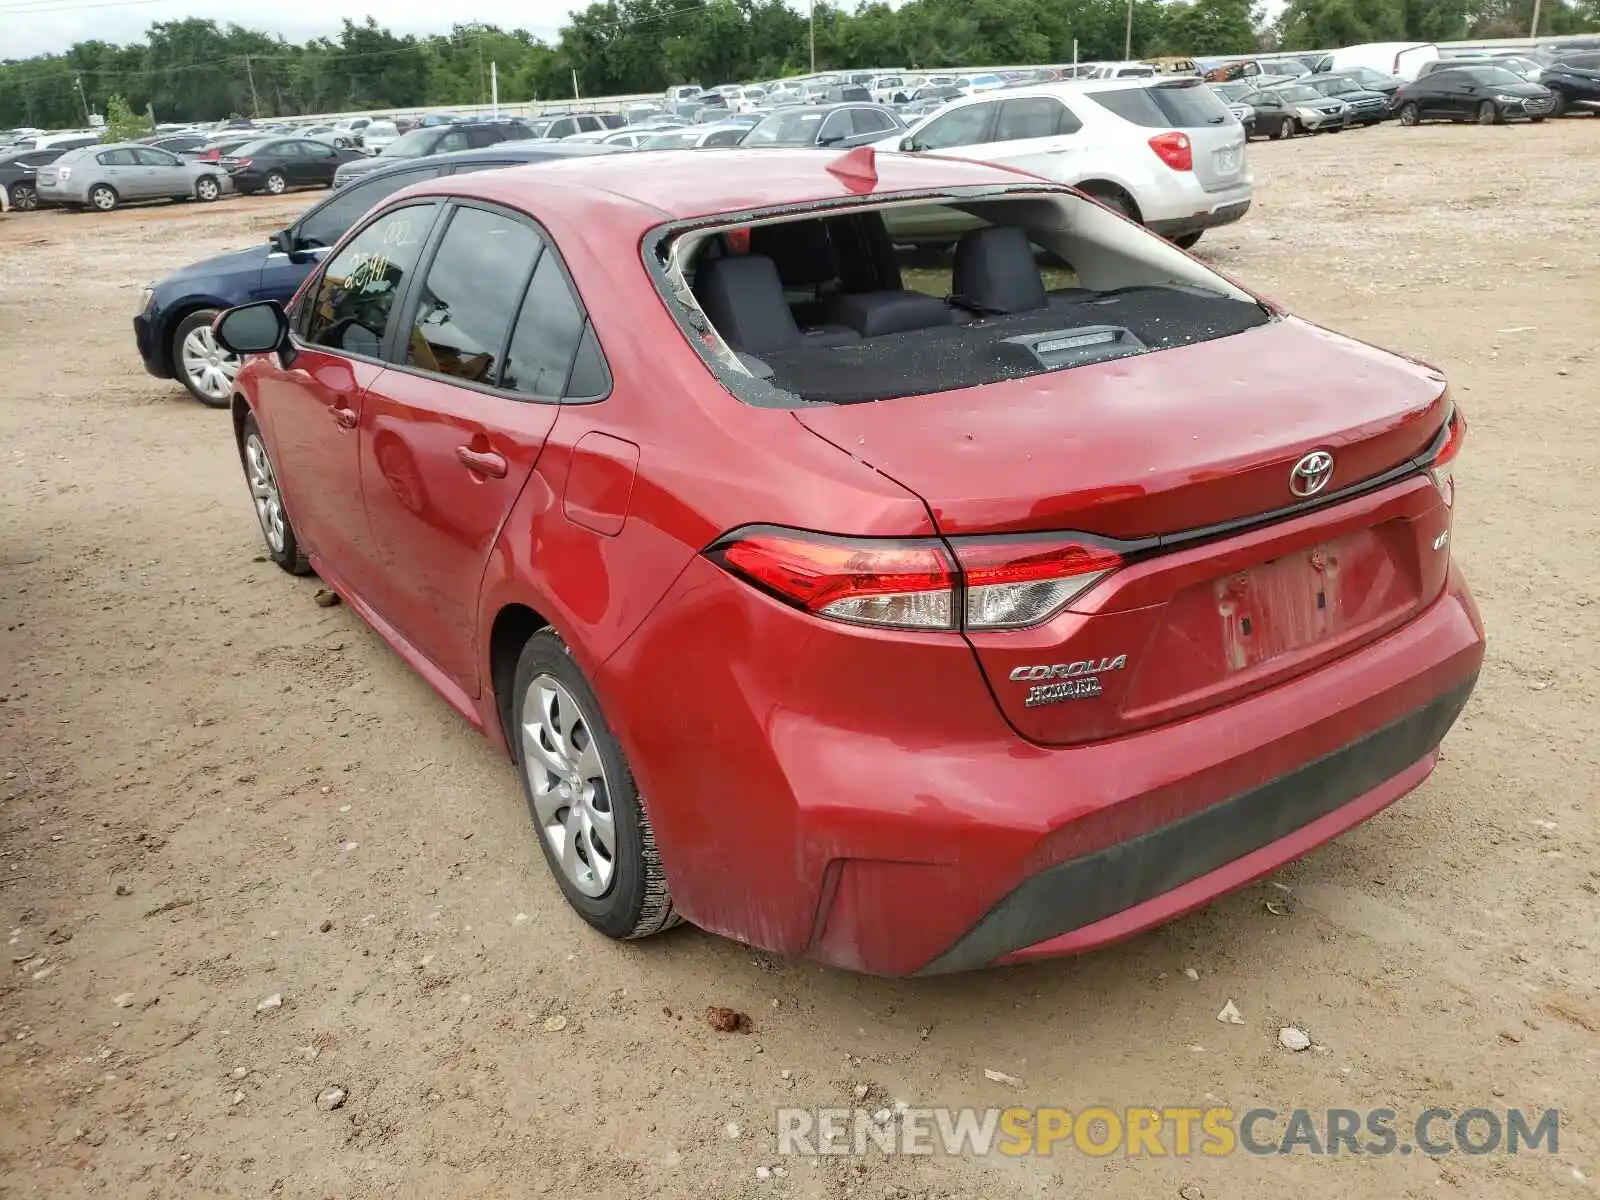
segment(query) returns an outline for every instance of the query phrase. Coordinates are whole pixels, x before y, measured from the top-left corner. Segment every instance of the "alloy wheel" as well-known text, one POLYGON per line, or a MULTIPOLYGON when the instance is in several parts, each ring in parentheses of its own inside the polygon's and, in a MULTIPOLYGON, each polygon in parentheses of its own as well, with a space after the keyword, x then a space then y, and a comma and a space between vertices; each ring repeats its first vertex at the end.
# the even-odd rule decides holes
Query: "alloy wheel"
POLYGON ((268 175, 265 182, 265 190, 273 195, 280 195, 286 190, 286 182, 283 176, 275 172, 268 175))
POLYGON ((31 184, 25 183, 13 184, 10 190, 10 203, 12 208, 18 211, 35 211, 38 206, 37 192, 31 184))
POLYGON ((245 457, 248 483, 261 527, 270 548, 275 554, 283 554, 286 543, 287 530, 280 492, 268 454, 258 433, 252 431, 245 440, 245 457))
POLYGON ((1479 106, 1478 115, 1478 124, 1483 125, 1492 125, 1498 122, 1498 111, 1493 101, 1486 100, 1479 106))
POLYGON ((1407 102, 1400 111, 1400 121, 1403 126, 1416 126, 1419 122, 1419 111, 1416 104, 1407 102))
POLYGON ((1292 120, 1286 117, 1282 120, 1279 132, 1280 138, 1289 138, 1293 136, 1294 130, 1294 126, 1292 120))
POLYGON ((209 325, 199 325, 188 333, 181 344, 180 357, 185 376, 199 392, 215 400, 222 400, 229 396, 234 378, 240 366, 239 360, 219 344, 209 325))
POLYGON ((542 672, 532 680, 523 697, 519 723, 521 757, 532 797, 535 820, 566 880, 581 894, 594 898, 605 894, 613 882, 617 858, 616 824, 607 777, 588 717, 566 687, 552 675, 542 672))
POLYGON ((114 190, 104 185, 99 185, 92 190, 89 197, 92 204, 95 208, 103 212, 109 212, 115 208, 117 199, 114 190))
POLYGON ((220 192, 220 188, 216 180, 208 176, 201 179, 196 186, 196 194, 200 200, 209 202, 217 199, 220 192))

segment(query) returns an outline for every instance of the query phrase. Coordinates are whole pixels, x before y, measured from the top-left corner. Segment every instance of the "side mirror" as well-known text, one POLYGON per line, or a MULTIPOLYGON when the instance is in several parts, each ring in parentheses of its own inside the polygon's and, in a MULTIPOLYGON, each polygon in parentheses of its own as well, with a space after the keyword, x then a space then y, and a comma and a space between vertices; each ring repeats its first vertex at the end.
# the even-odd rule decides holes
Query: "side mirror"
POLYGON ((276 301, 260 301, 228 309, 215 320, 212 329, 217 340, 224 349, 236 355, 260 354, 284 350, 288 345, 288 319, 282 307, 276 301))
POLYGON ((268 237, 268 242, 274 252, 292 256, 295 252, 296 242, 292 229, 283 229, 272 233, 268 237))
POLYGON ((903 152, 914 152, 920 149, 912 135, 908 135, 901 139, 899 145, 899 149, 903 152))

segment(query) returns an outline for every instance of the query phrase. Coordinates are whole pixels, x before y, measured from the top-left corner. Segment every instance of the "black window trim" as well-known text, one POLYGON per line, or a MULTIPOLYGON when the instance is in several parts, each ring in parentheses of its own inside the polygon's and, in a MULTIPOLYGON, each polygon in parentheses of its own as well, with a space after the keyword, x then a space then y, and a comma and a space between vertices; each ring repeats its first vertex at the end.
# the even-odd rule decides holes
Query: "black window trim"
MULTIPOLYGON (((402 323, 392 320, 383 345, 384 365, 393 370, 504 399, 540 404, 592 404, 608 399, 614 388, 614 380, 604 348, 582 296, 550 232, 538 220, 525 212, 476 198, 450 196, 433 198, 443 201, 444 214, 436 220, 410 278, 403 282, 394 307, 405 319, 402 323), (473 208, 516 221, 531 228, 541 241, 541 248, 523 278, 516 310, 508 324, 497 361, 502 372, 537 269, 550 254, 575 303, 581 320, 577 342, 558 396, 536 395, 495 384, 486 384, 438 374, 406 363, 398 329, 409 331, 414 323, 420 282, 426 278, 456 212, 464 208, 473 208), (590 397, 570 397, 565 394, 586 331, 591 331, 604 368, 606 387, 602 394, 590 397)), ((392 209, 386 209, 374 217, 374 222, 392 209)))
MULTIPOLYGON (((319 291, 329 265, 362 234, 401 209, 411 207, 432 207, 431 225, 418 260, 420 266, 439 225, 439 217, 443 207, 440 196, 422 196, 407 199, 372 214, 369 219, 352 228, 323 256, 297 295, 297 305, 289 320, 289 340, 296 350, 320 353, 383 367, 393 366, 388 360, 389 350, 396 326, 394 314, 408 301, 412 283, 411 278, 403 279, 390 311, 390 317, 377 356, 354 353, 341 347, 324 346, 304 340, 304 332, 315 294, 319 291)), ((413 277, 418 266, 406 274, 413 277)))

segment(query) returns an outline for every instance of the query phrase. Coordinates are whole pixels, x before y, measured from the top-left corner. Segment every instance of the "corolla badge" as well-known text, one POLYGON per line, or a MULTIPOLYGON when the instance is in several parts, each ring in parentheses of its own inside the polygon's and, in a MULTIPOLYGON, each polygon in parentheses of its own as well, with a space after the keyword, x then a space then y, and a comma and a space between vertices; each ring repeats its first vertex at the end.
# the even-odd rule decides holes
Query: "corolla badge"
POLYGON ((1309 497, 1321 491, 1331 478, 1334 467, 1334 457, 1327 451, 1318 450, 1307 454, 1296 463, 1290 473, 1289 488, 1296 497, 1309 497))
POLYGON ((1125 668, 1128 661, 1127 654, 1063 663, 1019 666, 1011 671, 1010 680, 1031 683, 1024 707, 1035 707, 1073 699, 1097 697, 1104 691, 1098 675, 1125 668))

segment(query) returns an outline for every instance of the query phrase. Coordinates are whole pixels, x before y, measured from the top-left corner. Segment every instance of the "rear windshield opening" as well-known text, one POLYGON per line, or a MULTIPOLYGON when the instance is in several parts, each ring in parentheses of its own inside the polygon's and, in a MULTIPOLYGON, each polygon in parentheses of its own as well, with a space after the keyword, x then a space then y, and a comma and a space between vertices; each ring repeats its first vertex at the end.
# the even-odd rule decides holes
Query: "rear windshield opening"
POLYGON ((664 246, 667 288, 691 339, 725 385, 744 400, 760 404, 862 403, 985 385, 1232 336, 1267 322, 1271 315, 1248 295, 1159 239, 1068 193, 1005 192, 1003 198, 869 206, 686 233, 664 246))

